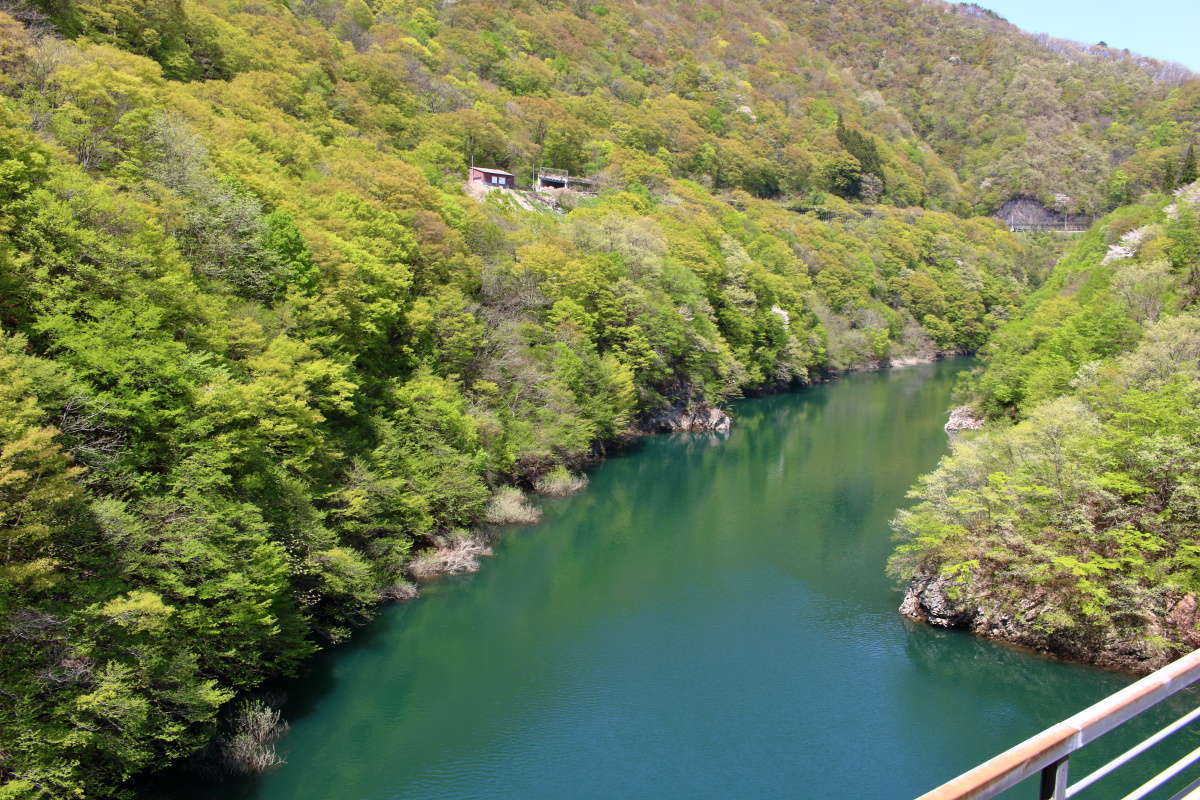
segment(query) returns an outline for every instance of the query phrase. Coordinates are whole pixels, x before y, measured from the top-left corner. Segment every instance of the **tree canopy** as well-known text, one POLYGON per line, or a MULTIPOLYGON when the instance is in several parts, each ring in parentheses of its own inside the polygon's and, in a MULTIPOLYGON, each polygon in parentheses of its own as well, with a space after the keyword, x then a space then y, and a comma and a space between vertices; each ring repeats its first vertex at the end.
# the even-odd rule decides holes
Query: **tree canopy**
MULTIPOLYGON (((204 748, 235 697, 300 666, 314 650, 345 640, 383 598, 403 593, 415 553, 486 522, 490 502, 581 465, 656 412, 716 404, 745 392, 800 385, 832 370, 980 349, 1042 279, 1058 246, 1048 239, 1020 239, 983 217, 1006 193, 1067 193, 1081 209, 1142 192, 1168 161, 1185 175, 1198 112, 1196 84, 1149 61, 1110 54, 1063 52, 1003 28, 992 47, 1014 38, 1058 72, 1031 76, 1004 60, 1017 127, 1045 110, 1018 98, 1070 99, 1039 148, 1080 154, 1081 172, 1044 181, 1022 168, 1025 146, 1007 123, 963 120, 972 105, 960 95, 862 67, 856 30, 882 21, 866 2, 859 18, 781 3, 435 3, 424 0, 118 0, 34 0, 0 10, 0 530, 0 798, 125 797, 133 779, 204 748), (539 166, 595 176, 599 193, 553 205, 515 193, 463 191, 468 163, 510 169, 524 184, 539 166), (1095 68, 1106 77, 1087 92, 1075 80, 1095 68)), ((1050 308, 1045 325, 1072 318, 1071 340, 989 395, 999 414, 1030 397, 1049 397, 1089 355, 1115 355, 1135 341, 1142 319, 1050 308)), ((1198 239, 1185 222, 1164 221, 1156 256, 1176 275, 1193 269, 1198 239)), ((929 34, 895 68, 945 77, 944 36, 929 34)), ((1131 276, 1120 283, 1147 320, 1157 306, 1151 284, 1131 276)), ((961 45, 989 26, 937 5, 961 45)), ((894 2, 918 23, 931 4, 894 2)), ((970 63, 988 64, 987 33, 970 63)))

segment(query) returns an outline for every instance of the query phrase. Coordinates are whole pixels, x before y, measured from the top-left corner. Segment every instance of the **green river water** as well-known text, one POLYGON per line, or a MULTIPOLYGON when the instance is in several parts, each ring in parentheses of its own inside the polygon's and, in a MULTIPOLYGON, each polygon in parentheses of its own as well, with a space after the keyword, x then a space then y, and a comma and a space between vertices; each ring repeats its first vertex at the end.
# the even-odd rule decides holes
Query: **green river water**
MULTIPOLYGON (((547 502, 542 525, 508 531, 481 573, 431 584, 419 602, 389 608, 350 644, 318 656, 308 677, 285 684, 292 733, 279 743, 287 765, 259 779, 171 792, 232 800, 421 800, 480 798, 910 798, 1126 684, 1129 678, 1050 660, 955 633, 908 624, 896 611, 901 595, 882 572, 891 547, 889 521, 911 483, 948 449, 943 427, 954 375, 968 362, 948 361, 934 365, 857 375, 800 392, 738 402, 732 434, 655 437, 591 470, 591 487, 575 497, 547 502)), ((1117 740, 1072 766, 1077 776, 1122 743, 1117 740)), ((1113 784, 1085 797, 1118 797, 1113 784)), ((1013 796, 1035 797, 1032 786, 1013 796)))

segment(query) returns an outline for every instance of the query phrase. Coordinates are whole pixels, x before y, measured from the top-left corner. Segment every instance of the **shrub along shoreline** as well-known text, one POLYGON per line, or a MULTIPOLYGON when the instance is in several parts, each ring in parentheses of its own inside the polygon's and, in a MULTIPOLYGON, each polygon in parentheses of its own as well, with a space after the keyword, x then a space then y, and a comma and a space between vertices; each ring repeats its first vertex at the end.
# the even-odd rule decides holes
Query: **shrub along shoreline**
POLYGON ((1082 662, 1138 673, 1149 672, 1200 645, 1200 319, 1200 183, 1175 194, 1119 210, 1094 227, 1059 264, 1019 317, 1000 329, 983 355, 983 364, 961 389, 961 396, 988 418, 983 431, 963 433, 935 471, 923 477, 909 495, 918 503, 895 518, 894 525, 901 543, 888 568, 907 587, 901 611, 913 619, 977 634, 1082 662))
MULTIPOLYGON (((624 1, 498 9, 485 2, 146 0, 30 0, 0 12, 0 527, 0 798, 122 797, 134 777, 187 757, 213 738, 230 703, 274 676, 294 674, 316 650, 346 640, 384 598, 411 595, 408 576, 423 546, 455 542, 485 518, 520 515, 522 503, 492 509, 497 493, 585 463, 637 420, 714 408, 746 392, 813 382, 830 369, 981 347, 1043 277, 1053 247, 964 214, 983 203, 884 97, 810 44, 784 7, 729 3, 662 28, 655 9, 624 1), (538 164, 596 176, 599 193, 566 212, 521 208, 497 191, 477 199, 462 189, 468 163, 509 167, 525 180, 538 164)), ((1123 152, 1144 139, 1154 145, 1122 189, 1151 181, 1154 163, 1179 161, 1178 131, 1165 118, 1186 112, 1188 91, 1169 92, 1136 62, 1082 54, 1083 63, 1044 54, 1041 64, 1075 75, 1081 63, 1105 65, 1106 87, 1140 87, 1114 147, 1123 152)), ((255 711, 249 734, 269 741, 272 720, 255 711)), ((1019 183, 1015 157, 995 185, 1019 183)))
MULTIPOLYGON (((532 479, 532 490, 528 494, 516 485, 501 486, 493 496, 482 520, 488 526, 435 538, 426 547, 415 549, 406 573, 418 585, 444 576, 476 572, 480 567, 480 560, 494 555, 491 545, 502 532, 497 529, 538 524, 542 513, 532 502, 533 496, 566 497, 586 490, 589 480, 585 473, 569 471, 565 465, 559 465, 532 479)), ((665 416, 657 415, 631 428, 622 435, 603 443, 597 442, 588 458, 573 461, 573 468, 580 470, 600 464, 611 449, 635 446, 642 437, 676 433, 725 434, 737 421, 721 408, 704 407, 696 410, 681 410, 665 416)), ((951 352, 903 359, 901 364, 870 362, 838 370, 827 370, 810 381, 787 387, 775 386, 745 393, 750 396, 797 391, 812 383, 829 382, 848 374, 910 367, 933 363, 944 358, 972 355, 968 353, 951 352)), ((420 598, 419 586, 410 584, 399 584, 390 593, 381 595, 381 602, 397 601, 406 602, 420 598)))

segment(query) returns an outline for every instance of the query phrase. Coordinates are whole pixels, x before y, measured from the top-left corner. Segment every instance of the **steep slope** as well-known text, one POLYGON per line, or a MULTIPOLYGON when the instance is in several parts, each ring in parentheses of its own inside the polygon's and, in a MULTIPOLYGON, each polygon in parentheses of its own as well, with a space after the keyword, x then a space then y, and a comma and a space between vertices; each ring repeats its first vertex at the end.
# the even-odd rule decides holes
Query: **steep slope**
MULTIPOLYGON (((358 127, 386 131, 398 145, 424 145, 419 159, 457 174, 462 155, 527 175, 538 165, 585 171, 628 169, 631 153, 642 154, 637 163, 719 188, 736 186, 762 197, 832 192, 848 198, 991 214, 1010 198, 1029 195, 1059 210, 1097 213, 1131 201, 1146 190, 1168 190, 1195 177, 1179 177, 1200 121, 1200 79, 1182 67, 1107 48, 1028 35, 976 5, 922 0, 891 0, 881 3, 754 0, 744 3, 595 2, 541 3, 470 0, 448 4, 304 0, 295 12, 320 22, 359 52, 347 77, 367 80, 395 106, 392 114, 366 118, 349 97, 337 113, 358 127)), ((229 78, 279 61, 283 53, 258 52, 237 31, 262 10, 252 4, 106 3, 41 1, 60 29, 153 56, 172 79, 229 78)))
POLYGON ((1200 79, 1181 65, 1160 62, 1100 45, 1086 45, 1027 34, 976 4, 887 0, 876 3, 810 2, 778 5, 782 17, 904 114, 916 130, 960 175, 966 200, 980 213, 992 213, 1010 198, 1028 194, 1063 212, 1097 213, 1131 201, 1147 190, 1171 189, 1198 176, 1179 176, 1188 149, 1200 133, 1200 79))
POLYGON ((909 582, 903 610, 910 616, 1108 666, 1147 671, 1200 644, 1197 485, 1200 460, 1200 318, 1195 311, 1200 289, 1200 184, 1171 200, 1121 209, 1095 228, 1059 265, 1019 318, 1002 328, 989 347, 985 365, 964 390, 992 418, 983 433, 970 435, 911 494, 920 502, 895 520, 903 542, 890 567, 896 576, 909 582))
POLYGON ((742 393, 801 384, 827 371, 980 348, 1042 276, 1050 246, 1014 237, 991 220, 961 218, 966 196, 954 171, 886 98, 837 64, 772 6, 755 3, 459 3, 226 0, 41 0, 0 15, 0 521, 5 543, 0 576, 0 773, 5 797, 107 797, 126 792, 132 777, 200 750, 220 730, 231 760, 230 701, 274 675, 295 671, 316 648, 344 640, 383 598, 408 595, 417 551, 464 542, 471 528, 534 516, 511 487, 576 468, 645 419, 677 409, 696 411, 742 393), (597 176, 598 196, 568 198, 562 215, 508 192, 463 192, 469 163, 511 169, 525 183, 539 165, 597 176))
POLYGON ((946 169, 912 138, 867 138, 840 80, 813 66, 777 79, 811 115, 787 117, 770 104, 720 110, 746 92, 729 73, 713 78, 663 60, 662 79, 695 81, 696 100, 605 73, 615 61, 651 76, 654 53, 631 63, 628 19, 529 6, 549 33, 480 28, 485 6, 451 5, 440 19, 424 6, 213 3, 77 3, 52 6, 62 41, 37 14, 0 15, 0 419, 0 689, 0 773, 5 797, 106 797, 124 793, 135 776, 191 754, 222 732, 210 755, 227 766, 269 765, 269 751, 246 749, 238 731, 270 714, 232 700, 270 676, 295 671, 316 648, 344 640, 384 597, 409 596, 419 550, 462 543, 471 527, 533 517, 511 486, 580 465, 643 418, 676 408, 698 409, 745 391, 802 383, 825 370, 976 347, 1014 310, 1045 256, 992 223, 916 208, 853 205, 804 182, 806 214, 765 198, 793 163, 802 182, 836 164, 848 196, 864 178, 840 140, 878 157, 875 192, 906 203, 946 169), (599 173, 603 191, 565 214, 523 208, 512 193, 465 194, 461 184, 470 158, 527 172, 534 162, 599 173), (573 47, 558 71, 532 51, 542 39, 573 47), (691 173, 678 162, 709 157, 712 172, 691 173))

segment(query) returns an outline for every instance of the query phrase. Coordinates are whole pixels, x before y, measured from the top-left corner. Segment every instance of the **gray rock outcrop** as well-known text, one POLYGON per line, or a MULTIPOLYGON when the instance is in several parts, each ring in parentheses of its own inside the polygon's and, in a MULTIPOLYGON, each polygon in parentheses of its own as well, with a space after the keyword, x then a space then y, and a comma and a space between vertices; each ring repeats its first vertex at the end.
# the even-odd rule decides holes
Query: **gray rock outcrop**
POLYGON ((697 432, 710 432, 725 433, 730 430, 732 423, 730 416, 723 410, 709 406, 702 406, 691 409, 676 409, 657 414, 647 419, 643 427, 647 432, 656 433, 697 432))
POLYGON ((1162 666, 1191 649, 1200 648, 1200 602, 1191 594, 1166 593, 1149 598, 1139 627, 1087 624, 1086 619, 1065 627, 1046 625, 1047 615, 1062 607, 1062 601, 1044 588, 1037 588, 1015 601, 1001 602, 999 588, 975 578, 961 585, 931 567, 920 569, 909 581, 899 610, 906 618, 938 627, 965 631, 987 639, 1028 648, 1062 658, 1142 675, 1162 666))
POLYGON ((975 610, 951 598, 951 594, 948 590, 950 579, 937 574, 915 576, 909 583, 899 610, 905 617, 939 627, 957 629, 969 629, 976 616, 975 610))
POLYGON ((947 433, 952 434, 967 430, 981 430, 984 426, 984 419, 980 416, 969 406, 960 406, 952 410, 944 428, 947 433))

